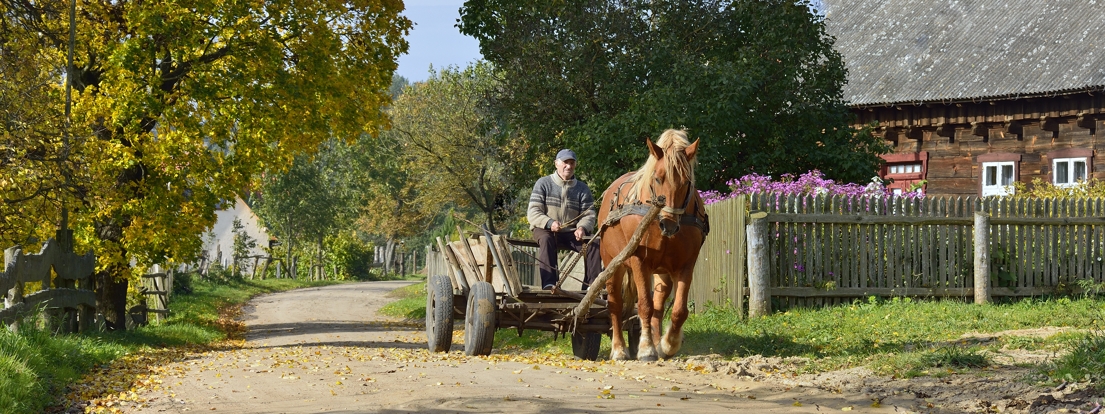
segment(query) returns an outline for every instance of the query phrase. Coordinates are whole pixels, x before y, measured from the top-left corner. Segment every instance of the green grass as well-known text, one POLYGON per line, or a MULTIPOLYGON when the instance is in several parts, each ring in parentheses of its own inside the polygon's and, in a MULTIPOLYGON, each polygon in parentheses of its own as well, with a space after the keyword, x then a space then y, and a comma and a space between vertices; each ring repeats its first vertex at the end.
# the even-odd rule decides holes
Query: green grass
POLYGON ((171 316, 163 323, 121 332, 103 332, 75 335, 52 335, 39 329, 32 323, 24 323, 18 335, 0 327, 0 406, 4 412, 19 413, 42 412, 59 402, 56 398, 64 393, 65 388, 98 366, 110 363, 123 356, 145 348, 174 347, 209 344, 227 337, 218 323, 218 309, 227 305, 243 303, 253 296, 303 287, 327 285, 336 282, 309 282, 286 279, 250 280, 233 279, 216 283, 194 281, 192 294, 174 296, 170 304, 171 316))
POLYGON ((1105 388, 1105 347, 1105 332, 1095 330, 1072 340, 1070 346, 1071 351, 1053 362, 1044 365, 1041 369, 1043 374, 1056 380, 1075 382, 1088 381, 1096 385, 1099 390, 1105 388))
MULTIPOLYGON (((887 300, 868 298, 851 304, 819 309, 794 309, 753 320, 744 320, 730 307, 708 307, 705 312, 691 315, 685 327, 686 340, 680 355, 718 354, 733 359, 756 355, 771 357, 806 357, 814 361, 804 369, 811 373, 866 365, 881 374, 908 378, 920 375, 940 376, 990 366, 988 352, 1003 348, 1046 351, 1067 355, 1041 368, 1043 375, 1053 382, 1083 378, 1097 379, 1105 370, 1105 333, 1101 333, 1105 300, 1094 298, 1034 298, 982 306, 955 300, 917 300, 898 298, 887 300), (1027 336, 1004 336, 995 341, 981 342, 962 340, 963 334, 973 332, 982 334, 1041 327, 1069 327, 1077 330, 1043 338, 1027 336), (1083 330, 1097 330, 1095 334, 1086 334, 1083 330)), ((520 335, 512 328, 496 331, 496 352, 536 351, 562 354, 571 352, 570 340, 550 333, 530 330, 520 335)), ((414 285, 396 294, 398 301, 388 306, 392 315, 418 317, 425 315, 425 285, 414 285)), ((609 338, 604 337, 600 356, 609 355, 609 338)))
POLYGON ((396 300, 386 305, 379 310, 380 313, 388 316, 412 319, 420 319, 425 318, 426 312, 426 304, 427 296, 426 283, 422 282, 399 288, 389 293, 388 296, 396 300))
POLYGON ((959 357, 947 361, 929 354, 956 352, 964 356, 974 355, 988 348, 998 349, 1007 342, 1020 349, 1069 349, 1072 340, 1086 336, 1080 333, 1060 334, 1048 339, 1010 339, 977 346, 959 339, 967 332, 987 333, 1049 326, 1085 329, 1100 329, 1102 321, 1101 309, 1105 302, 1099 299, 1027 299, 1016 302, 981 306, 957 301, 916 301, 908 299, 877 300, 873 298, 851 304, 824 309, 796 309, 753 320, 741 320, 732 309, 714 307, 691 317, 686 326, 685 354, 718 353, 731 358, 759 355, 781 357, 800 356, 817 360, 808 369, 817 371, 868 365, 883 374, 909 377, 933 368, 951 364, 952 368, 963 368, 959 357))

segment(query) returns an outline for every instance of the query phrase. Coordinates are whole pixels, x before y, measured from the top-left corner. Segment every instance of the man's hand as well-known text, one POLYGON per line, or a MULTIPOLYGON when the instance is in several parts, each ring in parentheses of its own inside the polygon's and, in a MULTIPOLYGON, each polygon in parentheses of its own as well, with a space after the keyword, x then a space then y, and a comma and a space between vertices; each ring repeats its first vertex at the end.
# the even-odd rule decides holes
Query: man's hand
POLYGON ((574 233, 574 234, 577 241, 581 241, 586 235, 586 231, 581 227, 577 227, 574 233))
POLYGON ((550 229, 552 232, 556 232, 560 231, 561 227, 561 225, 559 221, 553 221, 551 225, 550 224, 550 229))

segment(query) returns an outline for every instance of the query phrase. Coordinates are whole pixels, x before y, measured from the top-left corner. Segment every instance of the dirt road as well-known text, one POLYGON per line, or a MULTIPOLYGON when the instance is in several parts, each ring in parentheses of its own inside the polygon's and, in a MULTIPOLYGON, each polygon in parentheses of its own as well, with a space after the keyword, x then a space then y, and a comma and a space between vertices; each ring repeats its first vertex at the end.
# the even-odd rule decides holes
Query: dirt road
MULTIPOLYGON (((770 361, 720 362, 694 357, 656 363, 579 361, 572 357, 523 352, 505 353, 497 348, 491 357, 465 357, 457 344, 463 337, 456 334, 452 353, 427 353, 422 326, 378 316, 377 310, 390 300, 384 295, 405 282, 369 282, 299 290, 263 296, 252 301, 243 312, 249 330, 247 346, 239 350, 201 354, 165 367, 160 377, 164 390, 147 393, 144 405, 126 410, 137 413, 229 412, 233 413, 484 412, 725 412, 737 410, 752 412, 965 412, 954 398, 910 391, 907 386, 889 387, 890 379, 873 386, 863 375, 843 375, 830 382, 787 375, 770 361)), ((1029 411, 1028 400, 1021 406, 1005 404, 1003 410, 1029 411)), ((948 388, 982 387, 978 385, 948 382, 948 388)))

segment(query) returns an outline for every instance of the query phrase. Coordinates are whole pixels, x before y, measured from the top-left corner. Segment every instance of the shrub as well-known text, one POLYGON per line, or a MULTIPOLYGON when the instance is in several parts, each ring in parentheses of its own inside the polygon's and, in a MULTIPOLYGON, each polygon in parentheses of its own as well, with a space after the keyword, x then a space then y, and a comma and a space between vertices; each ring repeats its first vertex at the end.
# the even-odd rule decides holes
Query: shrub
MULTIPOLYGON (((838 183, 834 180, 828 179, 818 170, 813 170, 796 177, 792 174, 783 174, 779 181, 774 181, 770 175, 748 174, 738 179, 730 180, 727 184, 731 190, 730 194, 714 191, 701 191, 700 194, 707 205, 738 196, 757 193, 770 193, 805 196, 812 195, 830 195, 883 197, 891 194, 879 177, 873 177, 870 183, 865 184, 847 183, 838 183)), ((909 197, 920 197, 924 195, 918 189, 902 195, 909 197)))
POLYGON ((1035 178, 1030 185, 1020 182, 1014 182, 1014 192, 1013 197, 1018 198, 1101 198, 1105 197, 1105 181, 1093 179, 1086 181, 1081 181, 1071 186, 1061 187, 1039 178, 1035 178))
POLYGON ((339 233, 328 237, 329 248, 327 252, 330 262, 339 268, 339 278, 343 280, 367 280, 371 278, 370 267, 373 261, 374 250, 372 244, 359 239, 356 235, 348 233, 339 233))

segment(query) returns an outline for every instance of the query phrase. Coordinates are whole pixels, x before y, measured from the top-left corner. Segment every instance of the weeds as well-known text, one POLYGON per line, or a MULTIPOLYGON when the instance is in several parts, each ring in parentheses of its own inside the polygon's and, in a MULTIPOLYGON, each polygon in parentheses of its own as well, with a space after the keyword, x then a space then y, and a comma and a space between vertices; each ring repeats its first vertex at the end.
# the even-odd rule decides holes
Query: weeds
POLYGON ((1088 381, 1094 383, 1099 390, 1105 387, 1101 380, 1105 380, 1105 331, 1095 330, 1083 335, 1078 339, 1071 342, 1070 351, 1043 367, 1044 373, 1052 379, 1073 382, 1088 381))

